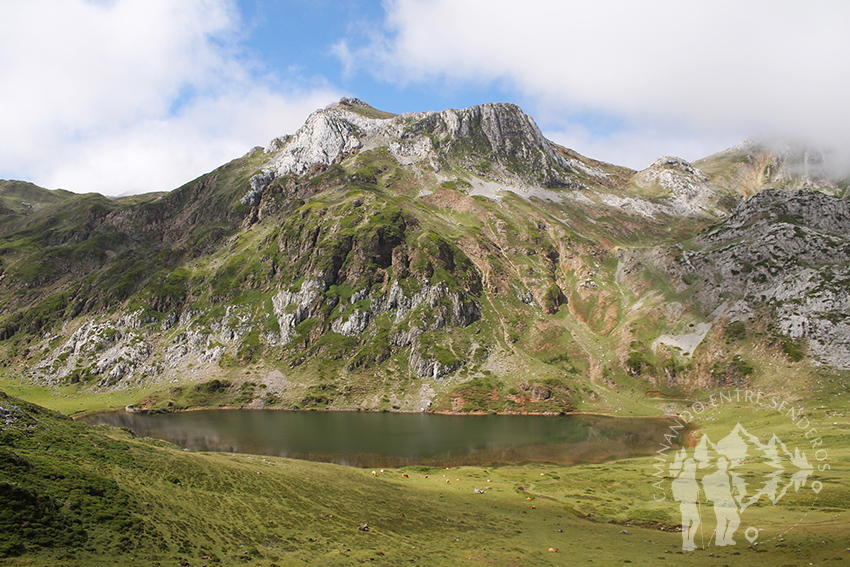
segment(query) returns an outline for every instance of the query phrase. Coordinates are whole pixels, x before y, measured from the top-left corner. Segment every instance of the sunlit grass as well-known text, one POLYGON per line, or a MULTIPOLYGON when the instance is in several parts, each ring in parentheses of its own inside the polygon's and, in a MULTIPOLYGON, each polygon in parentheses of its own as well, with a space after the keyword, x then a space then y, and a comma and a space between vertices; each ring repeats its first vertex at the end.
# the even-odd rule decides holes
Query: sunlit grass
MULTIPOLYGON (((711 555, 732 565, 781 565, 843 557, 850 494, 847 462, 850 455, 850 421, 816 410, 810 416, 821 425, 832 468, 817 475, 824 487, 814 508, 795 526, 809 504, 798 496, 747 510, 746 520, 765 526, 764 540, 786 531, 782 545, 713 547, 682 554, 676 502, 657 503, 653 497, 653 458, 637 458, 578 466, 525 465, 494 467, 469 466, 448 468, 408 467, 372 471, 329 464, 258 456, 188 452, 163 442, 134 438, 126 431, 103 427, 94 428, 31 409, 18 400, 7 400, 39 420, 27 436, 15 432, 14 426, 1 432, 6 457, 0 471, 0 482, 19 483, 61 504, 69 499, 66 485, 85 473, 95 485, 114 483, 116 496, 78 496, 81 507, 62 509, 71 517, 91 508, 91 514, 79 516, 89 537, 84 545, 42 549, 19 558, 0 559, 7 565, 173 564, 181 561, 201 565, 353 565, 363 563, 444 565, 507 564, 540 565, 592 564, 704 565, 711 555), (129 529, 122 529, 108 503, 124 494, 129 529), (23 472, 18 464, 22 458, 30 467, 23 472)), ((800 439, 794 424, 774 411, 750 417, 749 430, 758 434, 775 433, 784 440, 800 439)), ((743 418, 745 407, 725 408, 703 422, 704 429, 713 439, 743 418)))

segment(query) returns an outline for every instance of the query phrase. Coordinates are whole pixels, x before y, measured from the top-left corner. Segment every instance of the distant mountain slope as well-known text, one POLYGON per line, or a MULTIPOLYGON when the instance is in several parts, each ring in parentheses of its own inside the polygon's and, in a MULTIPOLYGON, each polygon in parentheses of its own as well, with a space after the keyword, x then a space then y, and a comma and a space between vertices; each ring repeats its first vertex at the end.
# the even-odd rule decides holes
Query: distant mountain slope
POLYGON ((745 140, 729 149, 697 161, 695 165, 710 175, 715 184, 748 196, 765 188, 777 188, 788 189, 799 188, 816 189, 838 196, 845 196, 850 183, 850 171, 833 153, 811 147, 798 140, 774 136, 764 136, 745 140))
POLYGON ((839 285, 847 263, 842 199, 845 182, 796 168, 798 153, 770 153, 750 142, 693 164, 667 156, 640 172, 589 159, 546 140, 532 119, 514 105, 493 103, 461 110, 391 116, 352 98, 314 113, 295 134, 276 139, 170 193, 113 200, 96 195, 73 195, 5 181, 0 190, 5 213, 0 218, 0 354, 13 376, 76 391, 135 388, 157 391, 146 403, 191 404, 192 383, 221 380, 232 403, 294 407, 340 407, 510 411, 566 411, 615 403, 623 388, 689 390, 758 376, 758 362, 749 343, 730 344, 723 333, 734 321, 765 320, 765 334, 747 339, 792 352, 789 364, 804 356, 806 338, 819 361, 847 368, 845 290, 839 285), (24 188, 37 208, 18 204, 24 188))
POLYGON ((20 220, 34 213, 44 207, 54 205, 73 197, 73 193, 65 191, 50 191, 27 182, 10 180, 0 180, 0 232, 4 232, 19 223, 20 220))

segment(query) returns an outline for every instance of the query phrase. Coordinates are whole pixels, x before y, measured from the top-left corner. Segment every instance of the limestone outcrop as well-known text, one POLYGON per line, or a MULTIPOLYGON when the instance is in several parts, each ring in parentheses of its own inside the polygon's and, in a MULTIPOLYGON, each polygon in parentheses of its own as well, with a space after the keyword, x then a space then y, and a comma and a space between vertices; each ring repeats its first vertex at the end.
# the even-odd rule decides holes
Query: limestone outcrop
POLYGON ((633 177, 632 182, 638 186, 652 193, 657 193, 664 198, 674 215, 688 216, 703 215, 715 215, 719 212, 716 205, 717 197, 717 189, 712 184, 708 175, 681 158, 668 156, 664 156, 652 163, 650 167, 639 172, 633 177))
POLYGON ((742 202, 720 226, 700 236, 696 241, 696 251, 683 252, 676 269, 694 287, 697 299, 710 311, 718 310, 718 315, 735 320, 745 320, 766 309, 775 313, 776 329, 781 334, 809 340, 809 352, 825 363, 845 368, 850 367, 850 296, 847 292, 850 276, 850 204, 843 200, 817 191, 772 189, 763 191, 742 202))

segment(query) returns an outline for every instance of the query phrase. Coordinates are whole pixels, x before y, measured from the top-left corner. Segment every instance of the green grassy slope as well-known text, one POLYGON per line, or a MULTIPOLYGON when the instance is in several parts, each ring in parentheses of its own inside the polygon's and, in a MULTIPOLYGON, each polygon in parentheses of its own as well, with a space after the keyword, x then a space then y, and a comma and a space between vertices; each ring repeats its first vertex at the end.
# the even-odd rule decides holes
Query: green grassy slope
POLYGON ((23 181, 7 180, 0 180, 0 233, 7 231, 23 219, 43 208, 62 203, 74 197, 73 193, 63 190, 51 191, 23 181))
MULTIPOLYGON (((788 565, 845 558, 847 515, 850 511, 850 494, 847 490, 850 422, 834 410, 814 409, 809 415, 820 429, 832 468, 816 477, 825 485, 813 509, 804 492, 747 512, 747 525, 765 526, 761 539, 783 538, 757 547, 706 548, 682 554, 676 503, 655 503, 653 458, 639 458, 570 467, 539 465, 438 469, 419 467, 373 471, 326 464, 258 456, 185 452, 167 443, 135 438, 125 430, 87 426, 2 393, 0 432, 0 565, 170 565, 354 565, 370 562, 386 565, 561 565, 565 564, 702 565, 711 560, 726 565, 788 565)), ((790 443, 797 433, 775 411, 748 425, 754 434, 776 433, 790 443)), ((704 430, 715 437, 741 418, 742 407, 731 407, 715 414, 704 430)))

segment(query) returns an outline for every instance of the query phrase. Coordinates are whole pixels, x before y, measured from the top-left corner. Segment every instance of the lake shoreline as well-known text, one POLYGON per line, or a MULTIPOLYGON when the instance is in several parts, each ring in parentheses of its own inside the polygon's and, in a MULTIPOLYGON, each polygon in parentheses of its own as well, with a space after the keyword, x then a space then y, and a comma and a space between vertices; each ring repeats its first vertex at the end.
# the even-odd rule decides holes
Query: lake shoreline
POLYGON ((68 416, 75 420, 91 417, 95 415, 119 412, 134 414, 171 414, 213 410, 244 411, 321 412, 384 413, 459 416, 530 416, 553 417, 580 416, 633 419, 647 419, 674 418, 678 416, 672 414, 627 416, 598 412, 584 412, 580 411, 566 412, 486 412, 482 411, 466 412, 455 412, 446 410, 428 411, 422 411, 391 409, 379 410, 356 408, 339 408, 335 407, 320 409, 313 408, 301 409, 274 407, 228 406, 196 406, 174 409, 150 409, 140 408, 130 405, 122 409, 116 408, 92 411, 81 411, 68 416))

